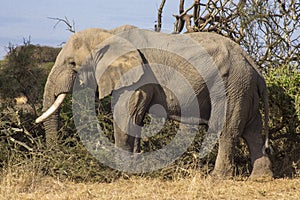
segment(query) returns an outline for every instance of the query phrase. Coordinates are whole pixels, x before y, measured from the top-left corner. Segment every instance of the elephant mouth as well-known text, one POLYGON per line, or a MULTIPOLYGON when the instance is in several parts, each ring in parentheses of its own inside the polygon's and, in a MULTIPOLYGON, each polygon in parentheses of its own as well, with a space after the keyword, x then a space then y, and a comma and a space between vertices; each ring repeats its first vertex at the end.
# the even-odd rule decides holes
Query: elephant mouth
POLYGON ((36 123, 40 123, 43 122, 50 116, 57 111, 60 106, 64 100, 67 94, 65 93, 61 93, 56 99, 52 105, 40 116, 35 120, 36 123))

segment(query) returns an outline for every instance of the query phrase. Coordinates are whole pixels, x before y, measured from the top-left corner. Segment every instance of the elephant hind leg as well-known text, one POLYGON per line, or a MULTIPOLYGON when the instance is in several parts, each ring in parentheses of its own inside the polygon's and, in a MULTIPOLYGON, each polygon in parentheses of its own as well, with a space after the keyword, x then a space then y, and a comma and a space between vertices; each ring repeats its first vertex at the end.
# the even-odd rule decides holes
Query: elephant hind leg
POLYGON ((258 112, 251 122, 247 125, 245 129, 243 134, 243 138, 245 139, 249 149, 251 161, 253 168, 250 178, 257 179, 257 178, 268 177, 272 177, 273 175, 271 168, 271 162, 268 156, 263 154, 263 147, 264 143, 263 138, 261 133, 262 131, 262 122, 260 113, 258 112))
POLYGON ((222 132, 219 138, 219 143, 218 152, 216 160, 214 169, 212 173, 212 175, 216 177, 223 178, 231 177, 233 176, 234 166, 234 147, 237 141, 237 136, 239 133, 239 131, 235 129, 225 128, 222 132))
MULTIPOLYGON (((234 167, 234 148, 236 145, 238 137, 241 135, 244 125, 241 119, 241 105, 238 103, 228 103, 228 111, 226 120, 224 125, 218 138, 219 142, 218 152, 215 164, 214 170, 211 175, 221 178, 233 177, 234 167)), ((211 128, 211 124, 215 124, 210 119, 209 125, 211 128)), ((213 112, 211 117, 213 119, 213 112)), ((215 119, 219 119, 218 117, 215 119)))

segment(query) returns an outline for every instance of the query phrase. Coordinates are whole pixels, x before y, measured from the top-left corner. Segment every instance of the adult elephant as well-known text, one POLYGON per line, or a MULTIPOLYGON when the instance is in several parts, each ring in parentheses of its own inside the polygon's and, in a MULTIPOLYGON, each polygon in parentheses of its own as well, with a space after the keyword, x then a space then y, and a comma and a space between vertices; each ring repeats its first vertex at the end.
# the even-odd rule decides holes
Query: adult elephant
MULTIPOLYGON (((218 153, 213 174, 219 176, 231 176, 233 171, 233 150, 238 136, 242 136, 246 141, 250 151, 253 168, 251 177, 272 176, 271 163, 265 151, 268 146, 268 137, 264 141, 262 135, 262 122, 259 107, 260 98, 264 103, 266 134, 268 136, 268 103, 266 84, 264 79, 257 69, 255 64, 238 45, 228 39, 213 33, 193 33, 181 35, 171 35, 143 30, 130 26, 123 26, 109 31, 101 29, 88 29, 74 34, 63 47, 48 77, 44 92, 43 110, 44 114, 35 121, 38 122, 44 121, 47 143, 55 142, 58 128, 59 107, 67 93, 71 93, 75 79, 79 80, 80 85, 94 84, 98 88, 99 100, 113 93, 115 110, 114 116, 115 120, 114 126, 115 146, 130 152, 139 152, 140 130, 144 116, 152 107, 156 114, 186 123, 197 124, 206 123, 208 127, 208 135, 217 135, 219 143, 218 153)), ((210 140, 205 143, 209 144, 210 140)))

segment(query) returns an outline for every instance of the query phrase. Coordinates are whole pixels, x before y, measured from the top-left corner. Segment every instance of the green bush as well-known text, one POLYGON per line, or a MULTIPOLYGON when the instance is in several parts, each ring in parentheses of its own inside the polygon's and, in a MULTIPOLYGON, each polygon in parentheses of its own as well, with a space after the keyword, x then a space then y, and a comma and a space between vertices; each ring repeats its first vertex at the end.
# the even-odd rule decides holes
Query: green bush
POLYGON ((278 175, 291 175, 299 173, 300 165, 300 93, 300 71, 296 67, 291 65, 292 66, 284 66, 277 68, 269 69, 266 75, 266 80, 268 85, 269 93, 270 115, 270 136, 273 143, 274 151, 272 158, 274 165, 274 171, 276 171, 278 175))
POLYGON ((58 49, 47 47, 43 47, 32 45, 29 43, 24 42, 24 46, 15 47, 11 46, 9 49, 9 52, 2 63, 1 67, 0 76, 1 81, 0 84, 0 100, 8 102, 13 103, 14 98, 18 97, 22 95, 26 97, 28 101, 28 103, 32 108, 34 113, 36 110, 36 106, 41 103, 44 85, 48 74, 58 53, 58 49), (45 59, 48 62, 44 62, 45 59))

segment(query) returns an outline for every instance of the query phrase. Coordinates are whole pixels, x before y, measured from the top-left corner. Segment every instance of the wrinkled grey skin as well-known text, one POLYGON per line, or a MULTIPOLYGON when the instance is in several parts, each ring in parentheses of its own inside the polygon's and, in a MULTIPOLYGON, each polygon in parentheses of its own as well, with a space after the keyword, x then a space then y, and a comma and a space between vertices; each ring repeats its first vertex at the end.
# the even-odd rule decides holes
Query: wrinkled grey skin
MULTIPOLYGON (((268 157, 263 151, 264 141, 262 135, 262 124, 261 115, 259 111, 259 102, 262 98, 265 103, 265 114, 268 114, 267 101, 267 92, 265 80, 258 71, 254 63, 243 51, 238 45, 228 39, 213 33, 192 33, 188 35, 199 43, 208 53, 212 57, 220 72, 224 82, 226 91, 226 104, 227 108, 226 119, 223 129, 219 137, 219 148, 214 170, 212 174, 217 176, 224 177, 231 176, 233 172, 233 150, 239 136, 243 137, 246 141, 248 145, 251 157, 251 161, 253 166, 251 177, 272 176, 271 163, 268 157)), ((74 34, 65 45, 58 56, 53 68, 48 77, 44 92, 43 111, 47 110, 52 104, 59 94, 72 92, 72 86, 76 73, 94 49, 94 55, 105 52, 101 48, 97 50, 96 46, 114 34, 132 28, 131 26, 124 26, 109 31, 100 29, 90 29, 74 34)), ((147 49, 139 49, 141 50, 132 51, 111 64, 101 78, 97 81, 100 99, 110 94, 114 88, 118 90, 116 80, 133 66, 149 63, 158 63, 173 67, 180 72, 184 73, 195 91, 199 102, 202 121, 209 121, 215 113, 210 113, 211 109, 211 104, 207 88, 201 77, 186 63, 180 57, 172 55, 162 51, 147 49), (180 69, 179 65, 186 65, 185 68, 180 69)), ((142 125, 142 120, 149 107, 154 104, 160 104, 166 108, 169 118, 178 119, 178 102, 174 101, 172 94, 164 88, 157 85, 150 84, 142 87, 137 90, 133 96, 129 106, 131 121, 135 124, 142 125)), ((135 152, 139 152, 139 147, 135 145, 139 143, 139 139, 125 133, 118 128, 115 123, 115 136, 116 146, 129 151, 135 152)), ((59 111, 47 119, 44 123, 46 131, 46 138, 48 145, 56 141, 58 126, 58 117, 59 111)), ((140 80, 133 77, 130 84, 140 80)), ((173 34, 167 37, 172 41, 173 34)), ((186 51, 190 51, 187 47, 186 51)))

